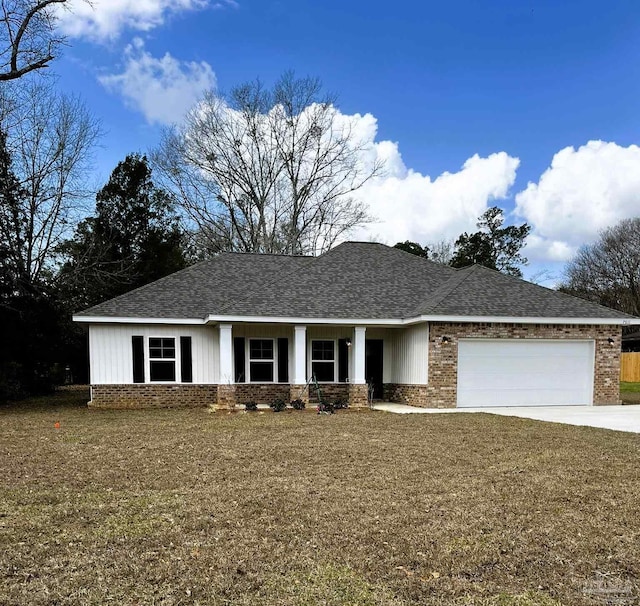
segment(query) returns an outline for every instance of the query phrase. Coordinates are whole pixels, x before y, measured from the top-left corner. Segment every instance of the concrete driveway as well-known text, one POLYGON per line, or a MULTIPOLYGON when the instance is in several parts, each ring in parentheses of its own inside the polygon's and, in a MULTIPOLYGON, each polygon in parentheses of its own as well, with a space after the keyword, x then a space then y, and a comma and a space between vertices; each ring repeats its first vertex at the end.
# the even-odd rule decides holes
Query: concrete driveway
POLYGON ((609 429, 636 433, 640 433, 640 405, 608 406, 578 406, 496 407, 453 409, 429 409, 391 403, 374 404, 374 409, 401 414, 446 414, 483 413, 518 417, 550 422, 609 429))

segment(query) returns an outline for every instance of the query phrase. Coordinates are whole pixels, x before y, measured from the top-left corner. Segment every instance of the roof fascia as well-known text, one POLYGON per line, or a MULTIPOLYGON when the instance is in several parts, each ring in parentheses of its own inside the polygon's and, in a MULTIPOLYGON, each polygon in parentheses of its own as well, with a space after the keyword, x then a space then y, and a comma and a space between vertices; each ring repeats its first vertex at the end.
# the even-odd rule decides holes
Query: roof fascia
POLYGON ((531 317, 485 316, 429 315, 423 315, 404 319, 330 318, 323 318, 217 315, 212 314, 204 318, 166 318, 87 316, 74 315, 73 320, 80 323, 101 324, 106 323, 129 324, 160 324, 197 325, 227 323, 303 324, 310 325, 344 325, 383 326, 400 326, 428 322, 486 323, 535 324, 598 325, 640 325, 640 318, 601 318, 531 317))

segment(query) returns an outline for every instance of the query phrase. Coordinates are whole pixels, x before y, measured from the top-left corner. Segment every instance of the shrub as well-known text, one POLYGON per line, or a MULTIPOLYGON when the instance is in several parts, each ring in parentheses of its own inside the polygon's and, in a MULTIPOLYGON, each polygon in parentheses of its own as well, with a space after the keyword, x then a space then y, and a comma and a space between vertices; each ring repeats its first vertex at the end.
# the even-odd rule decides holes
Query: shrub
POLYGON ((318 414, 334 414, 334 404, 330 402, 325 400, 321 400, 321 401, 317 408, 318 412, 318 414))
POLYGON ((269 405, 271 409, 275 412, 280 412, 286 409, 287 406, 285 402, 281 399, 276 399, 269 405))
POLYGON ((305 403, 302 399, 298 398, 290 402, 290 406, 296 410, 303 410, 305 407, 305 403))
POLYGON ((254 401, 249 401, 251 402, 247 402, 244 404, 246 412, 247 411, 257 411, 258 407, 257 403, 254 401))
POLYGON ((333 404, 335 410, 343 409, 347 409, 348 407, 348 401, 345 397, 340 397, 335 400, 333 404))

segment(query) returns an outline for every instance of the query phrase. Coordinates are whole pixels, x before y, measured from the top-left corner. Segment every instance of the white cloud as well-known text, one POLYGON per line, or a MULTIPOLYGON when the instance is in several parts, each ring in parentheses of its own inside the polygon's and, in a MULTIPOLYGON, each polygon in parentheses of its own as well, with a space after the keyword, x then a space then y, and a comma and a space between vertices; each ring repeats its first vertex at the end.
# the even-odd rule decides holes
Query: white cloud
POLYGON ((355 236, 364 239, 370 238, 391 243, 408 240, 424 243, 455 238, 464 231, 475 230, 478 217, 496 201, 505 198, 514 182, 520 161, 504 152, 495 153, 485 157, 475 155, 469 158, 457 172, 445 172, 434 178, 406 167, 396 142, 388 141, 375 142, 377 126, 375 118, 369 114, 358 118, 362 121, 361 128, 369 133, 371 147, 377 158, 384 161, 386 166, 385 175, 367 183, 357 195, 370 206, 370 214, 378 220, 357 232, 355 236))
POLYGON ((579 148, 568 147, 555 154, 550 166, 542 175, 537 183, 529 183, 526 189, 516 195, 516 214, 532 225, 533 229, 526 251, 529 257, 557 261, 567 261, 580 245, 594 241, 601 230, 616 223, 622 219, 640 215, 640 147, 634 145, 623 147, 612 142, 591 141, 579 148))
MULTIPOLYGON (((89 0, 71 0, 58 10, 61 31, 71 37, 84 38, 100 41, 117 37, 125 28, 140 31, 148 31, 163 24, 168 16, 174 13, 205 8, 210 5, 210 0, 89 0)), ((216 3, 214 8, 237 7, 235 0, 223 0, 216 3)))
POLYGON ((129 106, 140 111, 149 123, 168 124, 179 122, 185 114, 196 102, 204 91, 215 87, 216 81, 215 75, 210 65, 205 62, 181 62, 167 53, 162 58, 156 58, 146 51, 142 39, 136 38, 125 50, 125 65, 123 73, 101 76, 99 80, 109 91, 120 94, 129 106))

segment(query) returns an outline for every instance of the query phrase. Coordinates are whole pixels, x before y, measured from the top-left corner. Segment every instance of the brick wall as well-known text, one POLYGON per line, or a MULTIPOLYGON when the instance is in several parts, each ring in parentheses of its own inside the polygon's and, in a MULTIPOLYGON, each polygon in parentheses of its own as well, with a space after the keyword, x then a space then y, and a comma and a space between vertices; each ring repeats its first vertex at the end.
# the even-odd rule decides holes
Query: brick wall
POLYGON ((120 384, 111 385, 92 385, 92 399, 89 403, 90 408, 124 408, 128 409, 151 408, 187 407, 204 407, 216 404, 218 385, 210 385, 182 384, 177 385, 137 384, 124 385, 120 384))
POLYGON ((403 403, 416 406, 429 407, 428 392, 427 385, 393 384, 391 383, 383 385, 384 393, 383 397, 385 401, 403 403))
POLYGON ((244 403, 251 402, 255 402, 258 404, 270 404, 277 399, 281 399, 288 404, 290 400, 290 388, 289 384, 257 384, 244 383, 235 385, 235 396, 237 405, 244 409, 244 403))
POLYGON ((348 392, 349 408, 361 408, 368 407, 369 403, 368 398, 368 386, 365 384, 348 384, 348 392))
MULTIPOLYGON (((323 399, 333 402, 339 398, 349 400, 349 383, 335 383, 333 384, 319 384, 323 399)), ((310 383, 309 390, 309 403, 314 406, 319 404, 317 392, 314 385, 310 383)))
POLYGON ((595 339, 594 405, 619 404, 619 386, 621 335, 621 327, 604 325, 579 326, 571 325, 547 325, 438 323, 431 323, 430 328, 429 355, 429 382, 426 393, 427 404, 418 403, 418 405, 439 408, 450 408, 456 406, 457 364, 458 342, 459 338, 557 339, 595 339), (441 342, 444 335, 451 340, 447 343, 441 342), (614 344, 608 343, 608 338, 614 338, 614 344))

